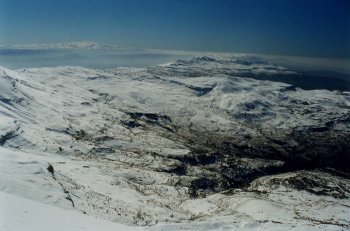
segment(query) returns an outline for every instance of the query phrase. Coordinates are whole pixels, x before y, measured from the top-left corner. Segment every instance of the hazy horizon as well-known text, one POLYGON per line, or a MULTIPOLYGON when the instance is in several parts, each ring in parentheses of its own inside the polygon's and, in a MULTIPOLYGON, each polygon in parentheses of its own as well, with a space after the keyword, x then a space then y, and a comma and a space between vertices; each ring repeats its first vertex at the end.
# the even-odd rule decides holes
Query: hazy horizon
POLYGON ((337 58, 350 58, 350 3, 344 0, 304 1, 281 1, 275 0, 263 1, 244 1, 240 0, 232 1, 197 0, 187 1, 180 0, 116 1, 105 0, 99 1, 48 1, 0 0, 0 44, 5 45, 12 44, 53 43, 88 40, 102 43, 149 49, 246 53, 268 54, 292 56, 303 56, 337 58))
POLYGON ((122 47, 111 44, 102 44, 90 41, 81 41, 83 42, 35 44, 16 44, 0 46, 0 65, 12 69, 39 67, 70 66, 78 66, 101 69, 123 67, 147 67, 166 63, 181 59, 190 59, 196 56, 226 55, 241 55, 243 54, 256 56, 271 62, 297 71, 310 72, 314 75, 338 78, 350 81, 350 59, 340 58, 325 58, 301 56, 291 56, 267 54, 251 53, 219 52, 192 51, 174 50, 149 49, 126 47, 122 47))

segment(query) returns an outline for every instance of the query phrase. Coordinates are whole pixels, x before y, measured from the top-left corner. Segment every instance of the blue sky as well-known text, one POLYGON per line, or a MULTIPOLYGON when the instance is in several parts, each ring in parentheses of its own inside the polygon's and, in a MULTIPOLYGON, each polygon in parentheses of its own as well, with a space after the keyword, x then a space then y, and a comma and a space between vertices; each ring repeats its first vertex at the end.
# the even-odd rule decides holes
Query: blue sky
POLYGON ((350 0, 344 0, 68 0, 0 0, 0 44, 31 43, 51 43, 87 40, 110 44, 117 44, 142 48, 209 51, 260 53, 271 54, 350 58, 350 0))

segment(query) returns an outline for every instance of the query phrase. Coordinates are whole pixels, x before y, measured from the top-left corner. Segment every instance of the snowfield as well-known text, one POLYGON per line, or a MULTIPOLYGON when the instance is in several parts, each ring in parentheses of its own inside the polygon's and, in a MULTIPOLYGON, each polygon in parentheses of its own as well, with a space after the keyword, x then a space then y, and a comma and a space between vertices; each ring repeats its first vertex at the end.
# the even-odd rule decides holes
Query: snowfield
POLYGON ((69 211, 30 200, 24 198, 1 192, 0 193, 0 202, 1 206, 0 215, 1 217, 0 230, 7 230, 15 231, 22 230, 45 230, 49 229, 55 231, 60 231, 65 230, 76 231, 87 230, 91 231, 100 230, 138 230, 138 228, 119 224, 104 220, 103 220, 88 216, 82 214, 74 211, 69 211))
POLYGON ((221 230, 350 230, 350 180, 349 176, 350 148, 350 94, 344 91, 306 90, 281 82, 257 80, 257 76, 296 76, 300 73, 254 57, 242 55, 238 56, 203 56, 148 68, 121 68, 101 70, 70 66, 11 70, 0 67, 0 230, 221 230))

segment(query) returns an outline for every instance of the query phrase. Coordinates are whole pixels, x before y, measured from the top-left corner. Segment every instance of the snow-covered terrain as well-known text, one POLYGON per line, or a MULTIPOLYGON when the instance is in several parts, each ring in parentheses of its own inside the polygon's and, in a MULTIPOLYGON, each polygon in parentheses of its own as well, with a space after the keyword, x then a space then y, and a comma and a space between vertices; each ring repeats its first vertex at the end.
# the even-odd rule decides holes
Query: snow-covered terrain
POLYGON ((350 144, 350 93, 344 91, 304 90, 285 83, 259 80, 246 77, 253 75, 297 76, 299 73, 250 56, 211 57, 203 56, 184 61, 179 61, 148 68, 122 68, 99 70, 76 67, 29 68, 15 71, 0 67, 0 203, 0 230, 46 230, 48 226, 56 228, 60 225, 66 230, 116 230, 135 229, 158 230, 259 230, 350 230, 350 182, 349 178, 350 144))

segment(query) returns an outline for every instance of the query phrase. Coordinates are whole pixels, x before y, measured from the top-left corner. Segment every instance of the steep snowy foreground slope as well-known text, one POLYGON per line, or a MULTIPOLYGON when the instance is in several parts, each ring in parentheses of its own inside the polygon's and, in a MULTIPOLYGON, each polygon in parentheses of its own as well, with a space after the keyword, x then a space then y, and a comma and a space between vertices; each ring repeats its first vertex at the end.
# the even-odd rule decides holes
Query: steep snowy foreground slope
POLYGON ((198 57, 188 61, 180 61, 149 68, 121 68, 106 70, 96 70, 77 67, 34 68, 13 71, 0 67, 0 203, 0 230, 47 230, 48 226, 70 230, 116 230, 135 229, 158 230, 229 230, 233 229, 254 230, 350 230, 350 182, 349 178, 350 122, 350 92, 322 90, 303 90, 285 83, 257 80, 249 78, 258 75, 298 75, 298 73, 250 56, 198 57))

